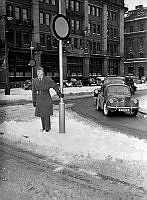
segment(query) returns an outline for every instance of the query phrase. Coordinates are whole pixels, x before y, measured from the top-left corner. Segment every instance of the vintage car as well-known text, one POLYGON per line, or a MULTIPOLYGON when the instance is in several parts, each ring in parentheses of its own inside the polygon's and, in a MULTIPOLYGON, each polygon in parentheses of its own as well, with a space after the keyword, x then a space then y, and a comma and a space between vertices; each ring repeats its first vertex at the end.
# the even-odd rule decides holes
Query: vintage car
POLYGON ((111 113, 115 111, 119 111, 126 112, 133 116, 136 116, 138 112, 139 106, 139 101, 131 96, 131 92, 129 86, 128 86, 124 84, 105 84, 101 89, 101 90, 98 94, 96 101, 96 107, 98 111, 101 110, 103 110, 103 114, 106 116, 110 116, 111 113))
MULTIPOLYGON (((104 77, 103 81, 101 82, 104 82, 100 85, 103 87, 103 85, 113 83, 118 84, 118 83, 122 84, 126 83, 124 81, 124 77, 116 76, 107 76, 109 77, 104 77)), ((99 92, 101 89, 101 87, 99 87, 95 89, 94 92, 94 97, 97 97, 99 92)))

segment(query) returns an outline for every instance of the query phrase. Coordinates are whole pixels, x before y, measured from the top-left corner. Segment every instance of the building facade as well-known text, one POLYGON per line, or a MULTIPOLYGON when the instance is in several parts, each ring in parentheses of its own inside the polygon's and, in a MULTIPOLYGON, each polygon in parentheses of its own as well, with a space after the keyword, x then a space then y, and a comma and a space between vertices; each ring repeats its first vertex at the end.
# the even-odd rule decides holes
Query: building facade
MULTIPOLYGON (((103 0, 99 1, 95 0, 62 0, 62 12, 68 19, 70 23, 70 35, 67 41, 63 41, 63 72, 64 78, 73 77, 79 78, 92 76, 109 75, 124 75, 124 13, 126 9, 124 5, 124 0, 103 0)), ((18 0, 0 0, 5 3, 0 8, 6 12, 2 15, 5 16, 5 29, 2 25, 2 20, 0 20, 1 28, 5 34, 5 47, 2 51, 8 54, 7 57, 7 65, 9 82, 21 82, 32 77, 32 68, 28 65, 31 58, 35 59, 36 65, 33 71, 34 75, 37 67, 41 65, 45 70, 45 74, 52 76, 55 80, 59 80, 59 58, 58 41, 54 36, 51 29, 51 20, 53 16, 57 14, 59 9, 58 0, 24 0, 23 2, 18 0), (31 43, 33 47, 32 55, 31 52, 31 43)), ((1 69, 4 78, 6 75, 4 73, 5 69, 1 69)))
POLYGON ((141 5, 137 6, 136 6, 134 10, 129 11, 126 13, 125 22, 125 57, 126 59, 124 63, 125 67, 125 74, 131 74, 136 76, 140 78, 143 76, 147 76, 147 29, 147 8, 146 8, 141 5))

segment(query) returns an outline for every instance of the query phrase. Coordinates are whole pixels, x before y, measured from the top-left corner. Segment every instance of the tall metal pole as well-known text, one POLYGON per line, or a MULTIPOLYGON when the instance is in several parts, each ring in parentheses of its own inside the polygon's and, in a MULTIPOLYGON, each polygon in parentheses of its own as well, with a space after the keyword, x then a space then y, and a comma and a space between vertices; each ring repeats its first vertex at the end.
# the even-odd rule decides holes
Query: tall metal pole
MULTIPOLYGON (((60 98, 59 109, 59 133, 65 133, 65 105, 63 99, 64 98, 60 98)), ((63 62, 62 55, 63 57, 62 46, 62 40, 59 40, 59 65, 60 81, 60 88, 62 94, 63 92, 63 62)), ((61 12, 61 0, 59 0, 59 14, 63 14, 61 12)))
MULTIPOLYGON (((30 46, 31 54, 31 61, 33 58, 33 50, 34 48, 32 44, 32 40, 31 42, 31 48, 30 46)), ((33 79, 33 65, 32 67, 32 81, 33 79)))

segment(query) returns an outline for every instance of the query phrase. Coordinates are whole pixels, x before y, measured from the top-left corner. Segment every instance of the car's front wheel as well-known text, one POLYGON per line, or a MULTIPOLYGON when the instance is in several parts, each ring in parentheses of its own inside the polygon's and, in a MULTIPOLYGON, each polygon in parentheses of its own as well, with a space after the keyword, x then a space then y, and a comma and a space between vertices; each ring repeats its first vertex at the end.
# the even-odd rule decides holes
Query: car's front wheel
POLYGON ((136 116, 138 113, 138 109, 134 109, 136 110, 131 110, 130 113, 131 116, 136 116))
POLYGON ((106 102, 105 104, 104 102, 103 111, 104 116, 110 116, 111 112, 112 111, 108 110, 106 102))

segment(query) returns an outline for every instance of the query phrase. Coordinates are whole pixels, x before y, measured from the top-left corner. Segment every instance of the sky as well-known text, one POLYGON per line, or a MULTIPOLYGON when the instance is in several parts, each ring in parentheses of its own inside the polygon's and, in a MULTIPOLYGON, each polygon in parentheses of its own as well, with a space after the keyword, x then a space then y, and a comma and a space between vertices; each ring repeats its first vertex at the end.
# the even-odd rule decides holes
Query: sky
POLYGON ((125 4, 127 4, 127 8, 128 6, 129 10, 131 10, 135 9, 135 6, 138 5, 144 5, 142 6, 147 7, 147 0, 124 0, 125 4))

